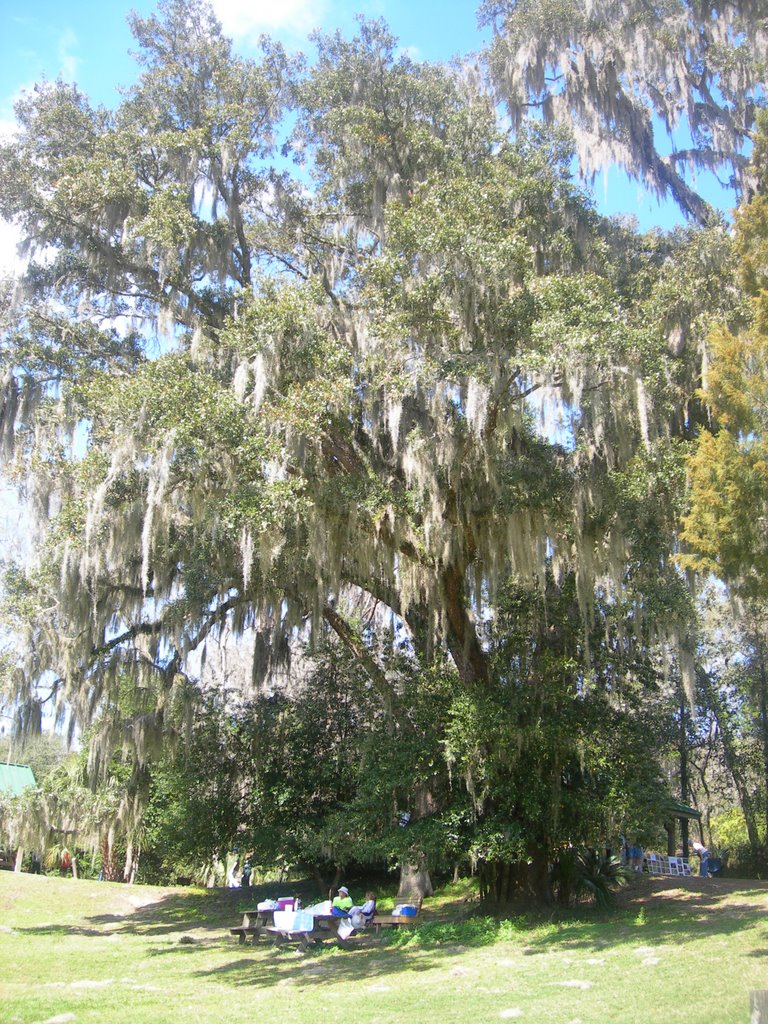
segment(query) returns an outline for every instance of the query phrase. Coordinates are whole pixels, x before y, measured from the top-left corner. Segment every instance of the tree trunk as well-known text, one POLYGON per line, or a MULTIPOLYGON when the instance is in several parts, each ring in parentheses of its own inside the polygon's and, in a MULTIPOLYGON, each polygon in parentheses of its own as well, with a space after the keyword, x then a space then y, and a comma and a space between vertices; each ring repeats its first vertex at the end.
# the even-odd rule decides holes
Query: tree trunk
POLYGON ((509 902, 511 896, 512 876, 511 864, 507 863, 503 869, 499 887, 499 898, 500 902, 505 903, 509 902))
POLYGON ((423 859, 419 859, 418 863, 402 862, 400 870, 400 881, 397 896, 397 900, 406 899, 414 896, 427 897, 433 894, 433 888, 429 872, 423 859))
POLYGON ((118 861, 117 852, 114 842, 114 834, 111 828, 102 838, 100 844, 102 863, 102 876, 105 881, 121 881, 121 871, 118 861))
POLYGON ((552 896, 549 875, 549 858, 547 849, 542 846, 530 844, 528 848, 529 865, 528 870, 528 888, 538 903, 551 904, 552 896))
POLYGON ((141 846, 134 848, 132 840, 129 840, 127 845, 125 861, 123 871, 123 880, 129 884, 133 884, 137 874, 141 850, 141 846))
POLYGON ((131 878, 133 863, 133 845, 132 840, 129 839, 127 844, 125 860, 123 870, 123 881, 130 882, 131 878))
POLYGON ((488 658, 479 639, 476 626, 466 606, 464 571, 463 567, 449 566, 442 571, 441 581, 447 621, 446 642, 462 682, 473 684, 484 684, 488 682, 488 658))
POLYGON ((754 856, 759 856, 760 847, 754 803, 744 774, 741 768, 728 713, 706 674, 702 673, 701 678, 704 684, 708 703, 716 720, 722 746, 724 762, 734 784, 745 821, 750 848, 754 856))
POLYGON ((334 873, 333 880, 328 891, 328 898, 332 900, 336 896, 342 877, 342 872, 341 868, 337 866, 334 873))
POLYGON ((489 866, 483 861, 479 861, 477 866, 479 897, 482 902, 488 899, 488 876, 489 866))
MULTIPOLYGON (((684 693, 681 698, 680 711, 680 730, 679 741, 680 763, 680 799, 682 804, 688 805, 689 793, 688 756, 687 720, 688 712, 684 693)), ((681 821, 681 830, 682 852, 683 857, 688 857, 688 820, 684 817, 681 821)))
POLYGON ((765 838, 764 848, 768 851, 768 674, 766 667, 762 638, 760 636, 759 649, 759 714, 761 733, 763 761, 763 776, 764 802, 763 813, 764 817, 763 826, 763 834, 765 838))

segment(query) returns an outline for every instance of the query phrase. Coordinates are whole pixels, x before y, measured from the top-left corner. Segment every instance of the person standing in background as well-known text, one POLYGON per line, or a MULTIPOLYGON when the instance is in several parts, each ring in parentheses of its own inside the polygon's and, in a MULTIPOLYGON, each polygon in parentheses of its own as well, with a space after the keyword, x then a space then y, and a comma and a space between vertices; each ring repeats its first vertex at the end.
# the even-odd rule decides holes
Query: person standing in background
POLYGON ((643 866, 643 859, 644 853, 643 848, 636 839, 629 851, 630 859, 630 869, 637 872, 642 872, 643 866))
POLYGON ((242 887, 250 887, 250 879, 252 871, 252 864, 249 856, 247 857, 244 862, 242 871, 241 882, 242 887))
POLYGON ((707 848, 700 842, 694 841, 692 845, 694 852, 698 855, 700 863, 699 873, 700 877, 708 878, 709 870, 709 853, 707 848))

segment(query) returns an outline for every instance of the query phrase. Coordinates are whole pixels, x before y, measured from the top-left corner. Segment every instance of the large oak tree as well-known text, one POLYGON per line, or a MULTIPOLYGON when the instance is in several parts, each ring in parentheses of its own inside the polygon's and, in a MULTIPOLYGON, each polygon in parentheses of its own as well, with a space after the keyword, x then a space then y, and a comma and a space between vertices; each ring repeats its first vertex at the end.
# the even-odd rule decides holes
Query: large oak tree
POLYGON ((201 648, 223 626, 257 632, 254 677, 268 671, 298 632, 327 625, 360 657, 385 704, 393 682, 347 608, 352 597, 389 616, 394 635, 422 665, 449 656, 467 693, 492 693, 497 682, 487 633, 501 587, 511 573, 526 581, 571 578, 585 649, 573 682, 575 700, 590 671, 589 643, 596 599, 622 602, 625 642, 684 637, 686 608, 667 542, 674 528, 679 439, 687 431, 705 318, 728 308, 729 242, 723 227, 644 239, 599 218, 571 178, 569 137, 531 122, 512 133, 499 119, 490 90, 465 70, 425 65, 399 55, 384 25, 362 22, 356 39, 320 36, 317 62, 308 69, 266 41, 258 61, 237 57, 206 6, 170 0, 152 18, 131 17, 144 72, 115 111, 94 108, 75 88, 59 83, 39 87, 18 104, 19 138, 0 149, 0 213, 20 224, 29 261, 24 278, 3 304, 3 438, 42 529, 38 571, 16 580, 19 622, 26 622, 25 659, 14 674, 14 697, 32 704, 42 677, 79 721, 89 721, 129 672, 143 696, 140 714, 113 725, 103 743, 131 742, 141 764, 151 741, 182 720, 201 648))

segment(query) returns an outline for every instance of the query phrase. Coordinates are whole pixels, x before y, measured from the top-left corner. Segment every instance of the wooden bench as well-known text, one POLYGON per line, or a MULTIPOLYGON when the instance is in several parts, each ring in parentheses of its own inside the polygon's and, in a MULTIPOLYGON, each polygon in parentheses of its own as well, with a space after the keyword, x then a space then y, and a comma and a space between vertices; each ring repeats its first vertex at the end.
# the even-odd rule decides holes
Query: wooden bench
POLYGON ((274 924, 266 926, 266 931, 271 934, 276 945, 288 942, 298 942, 299 948, 304 951, 311 945, 314 945, 325 939, 335 939, 338 943, 342 943, 337 933, 339 924, 346 918, 333 915, 316 915, 312 932, 298 931, 288 931, 278 928, 274 924))
POLYGON ((423 897, 418 896, 402 899, 398 899, 396 905, 408 905, 416 907, 416 915, 410 916, 375 913, 371 921, 371 925, 377 933, 384 927, 409 927, 416 924, 421 910, 423 897))
POLYGON ((252 936, 253 945, 257 943, 261 934, 272 920, 274 911, 268 910, 261 911, 257 910, 245 910, 243 914, 243 919, 240 926, 230 928, 230 934, 238 936, 239 944, 244 944, 249 936, 252 936))

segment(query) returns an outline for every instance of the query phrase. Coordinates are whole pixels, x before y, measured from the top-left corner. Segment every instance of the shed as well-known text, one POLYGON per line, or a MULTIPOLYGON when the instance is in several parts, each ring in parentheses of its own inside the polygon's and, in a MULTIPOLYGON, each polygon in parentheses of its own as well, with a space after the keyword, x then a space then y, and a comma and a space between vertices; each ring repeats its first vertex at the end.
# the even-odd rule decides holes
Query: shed
POLYGON ((683 856, 688 857, 688 821, 697 821, 700 836, 702 832, 701 812, 690 806, 674 800, 669 800, 667 807, 667 820, 665 826, 668 838, 667 844, 669 856, 673 856, 677 850, 675 821, 680 821, 681 825, 683 856))
POLYGON ((12 763, 0 763, 0 793, 12 796, 20 795, 24 789, 30 786, 36 786, 36 782, 31 766, 12 763))
MULTIPOLYGON (((27 788, 36 786, 36 781, 31 766, 12 763, 0 763, 0 796, 7 796, 14 797, 19 795, 27 788)), ((19 850, 0 850, 0 868, 10 869, 15 866, 16 870, 20 870, 23 851, 19 850)))

